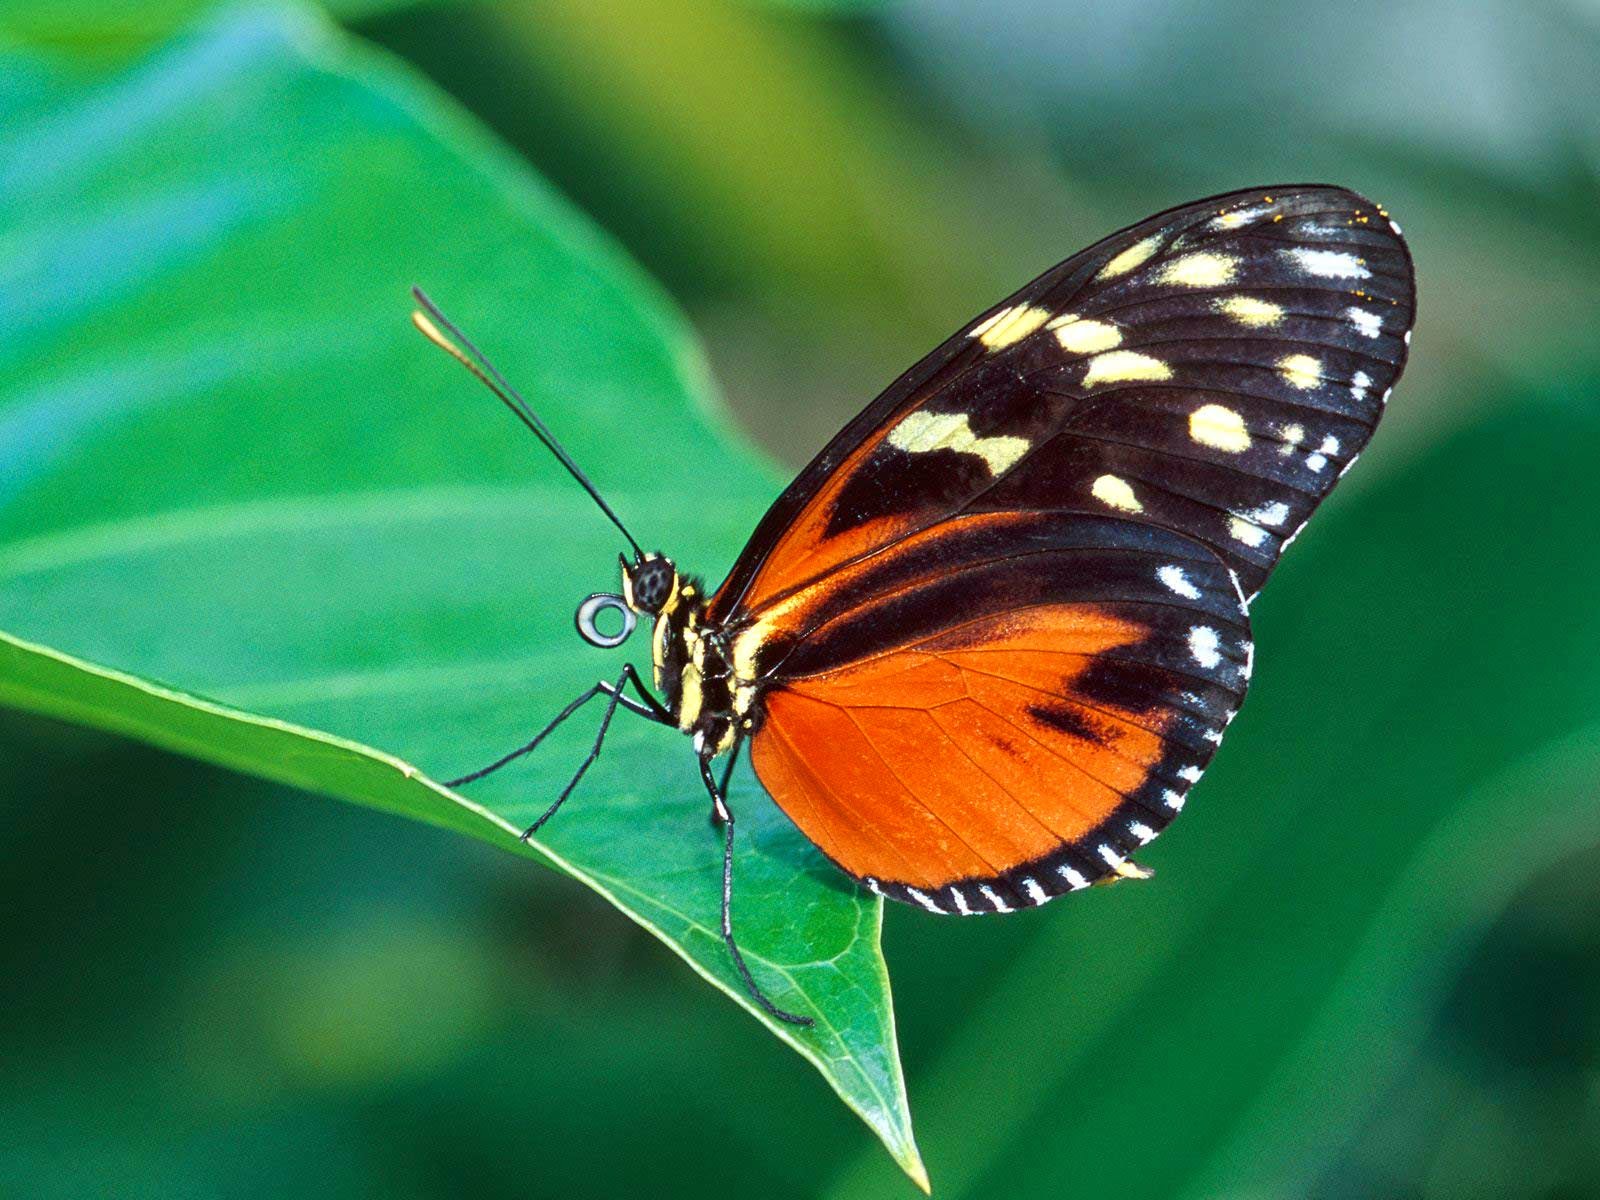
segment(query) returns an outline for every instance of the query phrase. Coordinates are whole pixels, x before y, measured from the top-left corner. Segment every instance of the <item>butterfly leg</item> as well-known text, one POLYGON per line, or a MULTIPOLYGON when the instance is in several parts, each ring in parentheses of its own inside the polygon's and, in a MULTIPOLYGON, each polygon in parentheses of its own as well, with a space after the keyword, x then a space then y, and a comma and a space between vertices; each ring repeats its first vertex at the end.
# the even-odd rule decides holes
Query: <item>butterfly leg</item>
POLYGON ((738 947, 733 933, 731 912, 732 894, 732 864, 734 829, 734 818, 712 773, 709 758, 701 757, 699 761, 702 779, 711 797, 714 822, 721 825, 724 835, 721 910, 721 924, 722 936, 731 958, 750 995, 765 1012, 779 1021, 802 1027, 811 1027, 814 1019, 791 1013, 777 1007, 762 991, 753 978, 738 947))
MULTIPOLYGON (((725 798, 728 796, 731 777, 735 768, 742 745, 742 740, 735 740, 722 773, 719 785, 720 795, 725 798)), ((714 802, 710 814, 710 823, 713 828, 720 828, 722 824, 722 819, 717 805, 714 802)))
MULTIPOLYGON (((476 781, 498 770, 537 748, 545 738, 589 701, 600 695, 611 696, 594 752, 577 774, 581 776, 597 752, 612 714, 618 704, 637 714, 662 723, 672 724, 671 715, 645 687, 631 663, 626 665, 615 683, 603 680, 598 682, 571 702, 530 741, 482 768, 461 777, 444 782, 444 786, 454 788, 476 781), (639 700, 626 696, 623 689, 630 684, 640 696, 639 700)), ((562 795, 562 800, 577 782, 576 777, 562 795)))
MULTIPOLYGON (((614 685, 601 681, 594 686, 609 696, 594 742, 587 756, 563 790, 551 804, 521 835, 522 840, 528 840, 557 812, 574 790, 588 769, 598 758, 612 718, 620 703, 631 711, 655 720, 670 722, 670 717, 665 715, 666 710, 643 688, 631 664, 627 664, 614 685), (649 704, 635 702, 624 695, 624 686, 630 681, 649 704)), ((569 711, 575 711, 575 706, 569 706, 569 711)))

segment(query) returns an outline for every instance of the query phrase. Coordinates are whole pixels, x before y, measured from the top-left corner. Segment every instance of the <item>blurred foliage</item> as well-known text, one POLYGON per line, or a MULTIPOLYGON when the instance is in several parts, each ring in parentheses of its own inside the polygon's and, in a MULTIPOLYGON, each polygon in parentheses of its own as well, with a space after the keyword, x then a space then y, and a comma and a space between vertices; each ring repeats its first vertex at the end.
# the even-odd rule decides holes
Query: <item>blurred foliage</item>
MULTIPOLYGON (((12 41, 70 51, 75 57, 105 64, 142 53, 217 6, 210 0, 140 0, 135 5, 115 0, 0 0, 0 45, 12 41)), ((332 15, 351 20, 414 6, 423 0, 329 0, 322 6, 332 15)))
MULTIPOLYGON (((1113 4, 915 0, 841 10, 754 0, 673 0, 644 6, 521 0, 370 12, 352 27, 428 72, 621 240, 688 307, 744 429, 797 464, 899 368, 1031 273, 1111 228, 1193 195, 1282 179, 1335 179, 1382 199, 1404 225, 1420 266, 1421 313, 1412 362, 1382 433, 1256 606, 1259 666, 1252 698, 1176 832, 1150 850, 1158 879, 998 921, 946 922, 892 907, 886 923, 911 1095, 938 1194, 1047 1196, 1113 1188, 1124 1196, 1600 1197, 1600 1009, 1593 873, 1600 847, 1600 622, 1595 615, 1600 298, 1600 18, 1585 3, 1113 4)), ((4 945, 20 1086, 5 1099, 0 1171, 35 1195, 279 1195, 725 1194, 875 1196, 909 1190, 789 1057, 731 1009, 681 985, 659 951, 575 888, 480 846, 53 725, 6 717, 0 785, 14 824, 4 945)), ((488 412, 469 455, 520 481, 538 469, 488 412)), ((473 325, 526 318, 529 297, 472 287, 456 284, 473 325)), ((361 461, 380 485, 440 467, 438 441, 361 461)), ((488 738, 519 726, 524 703, 493 687, 463 703, 488 738)), ((499 566, 537 629, 564 583, 499 566)), ((421 366, 395 383, 419 415, 451 385, 421 366)), ((84 4, 77 35, 53 45, 94 45, 95 13, 84 4)), ((459 237, 501 237, 463 210, 459 237)), ((652 483, 668 495, 685 469, 670 461, 652 483)), ((263 312, 283 293, 247 280, 263 312)), ((728 534, 683 530, 712 549, 728 534)))

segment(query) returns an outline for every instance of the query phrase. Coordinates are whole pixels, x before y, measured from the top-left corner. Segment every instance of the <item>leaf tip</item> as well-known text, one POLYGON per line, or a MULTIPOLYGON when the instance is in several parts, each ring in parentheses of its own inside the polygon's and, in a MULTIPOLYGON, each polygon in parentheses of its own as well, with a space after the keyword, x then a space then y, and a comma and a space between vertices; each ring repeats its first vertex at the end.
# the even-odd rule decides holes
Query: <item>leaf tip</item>
POLYGON ((908 1176, 925 1195, 931 1196, 931 1183, 925 1166, 920 1157, 920 1153, 913 1148, 909 1158, 901 1163, 902 1167, 908 1176))

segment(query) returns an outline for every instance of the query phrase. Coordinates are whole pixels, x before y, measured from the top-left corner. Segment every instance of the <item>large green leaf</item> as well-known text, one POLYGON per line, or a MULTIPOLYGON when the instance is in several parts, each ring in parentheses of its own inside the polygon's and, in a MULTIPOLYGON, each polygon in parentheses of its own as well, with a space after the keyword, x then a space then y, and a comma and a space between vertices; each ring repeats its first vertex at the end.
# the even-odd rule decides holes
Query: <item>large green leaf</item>
MULTIPOLYGON (((417 338, 406 321, 408 284, 428 286, 499 358, 643 537, 709 574, 724 569, 777 480, 719 430, 698 353, 649 283, 520 166, 426 86, 300 9, 238 12, 93 88, 68 83, 41 60, 11 57, 0 146, 0 317, 0 629, 0 701, 128 733, 215 762, 450 827, 520 852, 514 833, 542 809, 582 756, 598 712, 518 766, 457 795, 437 785, 519 743, 563 702, 623 662, 578 643, 570 618, 577 598, 615 585, 617 537, 553 462, 453 365, 417 338)), ((910 1128, 878 935, 882 908, 839 876, 743 775, 733 788, 742 844, 737 863, 736 922, 752 968, 778 1003, 816 1016, 815 1028, 772 1030, 812 1062, 914 1178, 924 1179, 910 1128)), ((686 744, 673 731, 620 719, 581 792, 544 831, 539 851, 661 938, 701 974, 754 1013, 717 936, 720 854, 686 744)))

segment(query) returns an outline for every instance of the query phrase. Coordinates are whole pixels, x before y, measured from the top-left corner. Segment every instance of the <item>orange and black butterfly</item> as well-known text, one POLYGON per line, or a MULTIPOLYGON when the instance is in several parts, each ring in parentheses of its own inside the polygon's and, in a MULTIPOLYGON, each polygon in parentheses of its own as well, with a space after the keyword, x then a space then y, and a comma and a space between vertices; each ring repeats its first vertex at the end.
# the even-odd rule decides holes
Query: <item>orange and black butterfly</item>
POLYGON ((608 698, 593 753, 533 828, 553 814, 594 759, 618 706, 689 734, 724 838, 723 936, 752 997, 777 1018, 803 1025, 810 1019, 776 1009, 751 978, 731 933, 732 815, 711 764, 748 744, 757 776, 782 810, 842 870, 873 892, 938 913, 1011 912, 1108 879, 1145 874, 1131 859, 1179 813, 1241 705, 1252 669, 1249 605, 1286 547, 1370 439, 1406 358, 1414 312, 1413 265, 1399 229, 1379 206, 1345 189, 1297 185, 1232 193, 1171 209, 1121 231, 1061 263, 963 328, 892 384, 822 450, 772 505, 722 584, 710 593, 661 553, 645 553, 542 424, 474 348, 419 294, 418 327, 477 372, 583 483, 633 547, 621 563, 621 595, 592 595, 578 610, 579 632, 596 645, 619 645, 640 615, 652 620, 653 691, 629 668, 577 698, 531 743, 455 784, 465 784, 527 752, 590 698, 608 698), (623 613, 621 632, 602 635, 594 620, 604 608, 623 613))

